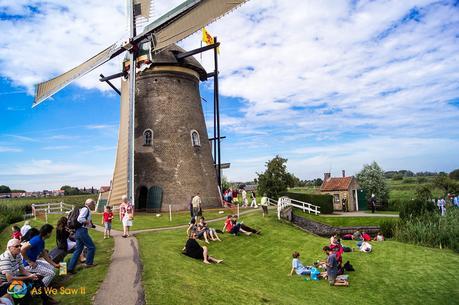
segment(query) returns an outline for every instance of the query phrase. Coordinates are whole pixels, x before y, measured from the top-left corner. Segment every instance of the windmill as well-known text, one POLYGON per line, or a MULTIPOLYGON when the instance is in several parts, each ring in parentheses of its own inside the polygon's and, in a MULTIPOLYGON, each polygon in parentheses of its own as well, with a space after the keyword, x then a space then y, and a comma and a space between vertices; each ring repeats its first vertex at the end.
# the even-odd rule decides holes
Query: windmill
MULTIPOLYGON (((140 52, 147 50, 151 57, 169 48, 169 53, 174 54, 184 53, 184 50, 178 50, 171 46, 241 5, 248 0, 188 0, 147 25, 140 34, 137 34, 138 21, 148 15, 150 11, 150 0, 128 0, 128 12, 130 33, 128 39, 123 44, 115 43, 97 54, 78 66, 52 79, 37 85, 33 108, 75 80, 79 78, 110 60, 126 52, 128 56, 128 70, 121 72, 118 76, 124 75, 128 77, 128 84, 123 84, 121 95, 128 96, 129 101, 127 125, 127 143, 127 165, 125 169, 127 173, 126 186, 127 196, 133 203, 135 199, 135 182, 134 173, 136 113, 136 74, 138 70, 135 63, 141 59, 140 52)), ((180 65, 190 67, 199 75, 200 67, 194 63, 180 61, 180 65)), ((124 121, 120 120, 120 133, 123 126, 124 121)), ((196 141, 195 134, 191 133, 192 141, 196 141)), ((147 132, 143 135, 151 138, 151 134, 147 132)), ((119 142, 117 156, 120 150, 119 142)), ((204 167, 203 172, 209 172, 204 167)))

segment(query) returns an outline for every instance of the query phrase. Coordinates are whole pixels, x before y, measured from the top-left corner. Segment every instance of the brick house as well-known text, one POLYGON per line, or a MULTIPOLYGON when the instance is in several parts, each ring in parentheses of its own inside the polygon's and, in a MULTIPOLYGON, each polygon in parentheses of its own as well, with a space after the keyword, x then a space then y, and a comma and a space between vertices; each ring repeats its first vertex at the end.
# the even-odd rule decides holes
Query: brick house
POLYGON ((346 199, 348 211, 358 211, 358 195, 357 191, 359 187, 357 180, 354 176, 345 176, 345 172, 343 169, 342 173, 342 177, 331 177, 330 173, 324 173, 324 181, 320 188, 320 192, 325 194, 329 194, 333 196, 333 207, 335 211, 343 211, 342 203, 343 199, 346 199))

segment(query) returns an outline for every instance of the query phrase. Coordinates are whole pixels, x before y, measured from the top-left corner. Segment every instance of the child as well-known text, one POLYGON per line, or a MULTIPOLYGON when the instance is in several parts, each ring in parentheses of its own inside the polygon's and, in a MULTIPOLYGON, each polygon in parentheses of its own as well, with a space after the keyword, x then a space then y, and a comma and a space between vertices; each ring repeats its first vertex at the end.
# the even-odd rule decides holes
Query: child
POLYGON ((376 238, 375 236, 374 241, 376 241, 380 242, 384 241, 384 237, 382 233, 383 232, 378 232, 376 238))
POLYGON ((327 275, 329 283, 332 286, 349 286, 349 283, 345 280, 340 280, 336 279, 338 272, 338 261, 336 255, 333 250, 331 250, 329 246, 324 246, 323 250, 327 255, 326 268, 327 266, 327 275))
POLYGON ((22 236, 21 231, 20 233, 20 228, 18 226, 14 225, 13 227, 12 225, 12 238, 15 239, 21 240, 22 236))
POLYGON ((110 235, 111 232, 112 222, 112 221, 114 217, 110 206, 106 206, 104 211, 103 216, 102 222, 104 226, 104 239, 112 237, 110 235))
POLYGON ((311 268, 313 267, 308 266, 304 267, 299 259, 300 253, 295 251, 292 255, 293 258, 292 263, 292 268, 290 273, 289 276, 292 276, 294 271, 295 271, 297 275, 307 275, 311 274, 311 268))

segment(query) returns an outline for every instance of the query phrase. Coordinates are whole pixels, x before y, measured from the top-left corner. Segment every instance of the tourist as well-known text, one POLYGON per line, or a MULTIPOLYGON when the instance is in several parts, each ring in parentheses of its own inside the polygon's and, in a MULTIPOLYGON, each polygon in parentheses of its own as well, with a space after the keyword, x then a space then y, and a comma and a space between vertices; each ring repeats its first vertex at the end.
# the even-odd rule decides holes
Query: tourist
POLYGON ((206 246, 202 247, 199 244, 196 240, 196 232, 191 232, 190 236, 186 243, 185 247, 183 248, 182 253, 192 258, 198 259, 202 259, 205 264, 209 264, 212 262, 216 263, 220 263, 224 260, 217 259, 208 255, 208 249, 206 246))
POLYGON ((16 239, 21 240, 22 237, 21 230, 17 225, 13 225, 12 228, 12 238, 16 239))
POLYGON ((253 233, 249 232, 247 232, 242 229, 241 228, 241 224, 234 220, 233 216, 231 215, 227 215, 227 219, 226 220, 223 228, 223 232, 225 232, 225 231, 231 234, 234 234, 234 236, 237 236, 239 232, 240 232, 248 236, 249 236, 253 233))
POLYGON ((79 214, 77 220, 78 224, 75 233, 76 242, 77 242, 75 250, 70 261, 68 265, 68 273, 75 273, 75 268, 78 260, 82 252, 85 246, 87 250, 86 262, 85 267, 89 268, 95 266, 94 261, 93 263, 96 248, 91 238, 88 233, 88 229, 96 227, 92 224, 91 211, 95 207, 95 203, 93 199, 87 199, 84 206, 79 210, 79 214))
POLYGON ((243 190, 242 188, 242 207, 246 207, 248 206, 247 193, 244 188, 243 190))
POLYGON ((104 239, 109 238, 111 237, 111 233, 112 223, 113 217, 114 219, 113 213, 110 206, 106 206, 102 218, 102 223, 104 226, 104 239))
POLYGON ((374 212, 375 214, 376 204, 376 199, 375 194, 372 194, 369 200, 370 206, 373 214, 374 212))
POLYGON ((456 195, 453 199, 453 203, 454 207, 459 207, 459 195, 456 195))
POLYGON ((252 200, 250 206, 252 208, 258 208, 258 207, 256 199, 256 195, 254 191, 253 192, 252 190, 251 195, 252 200))
POLYGON ((309 275, 311 272, 311 266, 303 266, 303 265, 299 259, 300 255, 300 253, 295 251, 292 255, 293 259, 292 260, 292 268, 290 274, 289 272, 289 276, 293 276, 293 272, 296 272, 297 275, 309 275))
POLYGON ((67 226, 68 219, 65 217, 61 217, 58 221, 56 227, 56 243, 57 247, 51 250, 49 254, 52 259, 56 263, 63 261, 68 252, 76 246, 76 242, 69 240, 71 233, 67 226))
POLYGON ((198 191, 194 197, 193 197, 192 201, 192 205, 193 213, 192 217, 195 217, 197 220, 197 217, 202 215, 201 206, 202 202, 200 197, 200 193, 198 191))
POLYGON ((266 215, 268 215, 268 198, 266 193, 264 193, 262 198, 261 199, 260 205, 261 205, 263 213, 263 218, 266 215))
POLYGON ((342 200, 342 210, 343 212, 347 212, 348 211, 347 206, 347 199, 345 196, 342 200))
POLYGON ((189 225, 187 229, 187 233, 186 233, 189 238, 191 236, 191 232, 196 231, 197 229, 196 222, 196 218, 192 217, 190 221, 189 225))
POLYGON ((240 226, 240 231, 242 232, 246 232, 258 234, 261 234, 261 231, 259 230, 254 229, 246 225, 241 221, 242 222, 238 222, 238 215, 234 214, 236 215, 233 215, 232 220, 233 224, 239 224, 240 226))
POLYGON ((196 234, 197 238, 200 238, 204 237, 205 242, 209 244, 208 235, 208 230, 207 226, 204 222, 204 219, 201 217, 198 224, 196 226, 196 234))
POLYGON ((361 236, 364 242, 365 241, 371 241, 371 236, 365 232, 363 232, 362 231, 361 236))
POLYGON ((21 241, 21 243, 27 242, 28 241, 35 236, 39 235, 40 232, 39 231, 37 228, 33 228, 33 227, 29 229, 26 234, 22 236, 21 241))
MULTIPOLYGON (((38 290, 43 290, 44 293, 39 294, 43 301, 43 305, 59 304, 46 293, 43 282, 39 279, 39 275, 30 272, 26 270, 23 264, 23 258, 21 254, 21 244, 19 240, 15 239, 8 240, 6 251, 0 255, 0 276, 1 282, 11 282, 15 280, 22 281, 30 284, 38 290)), ((22 304, 32 304, 30 290, 28 288, 28 294, 21 299, 22 304)))
POLYGON ((372 246, 369 242, 365 241, 364 241, 359 248, 359 249, 361 252, 365 252, 368 253, 372 251, 372 246))
POLYGON ((376 241, 380 242, 384 241, 384 237, 382 233, 383 232, 378 232, 374 239, 374 241, 376 241))
POLYGON ((124 194, 122 197, 122 202, 119 207, 119 215, 123 225, 123 233, 122 237, 125 238, 130 237, 129 232, 131 226, 132 228, 133 223, 132 223, 134 215, 134 208, 131 202, 128 201, 128 197, 124 194))
POLYGON ((55 275, 55 269, 60 267, 59 263, 55 263, 49 256, 47 251, 45 249, 45 240, 49 238, 52 234, 53 226, 49 224, 44 224, 40 229, 40 234, 32 238, 22 246, 21 253, 23 259, 23 263, 26 269, 30 272, 35 273, 43 277, 42 281, 45 286, 48 287, 55 275))
POLYGON ((330 285, 333 286, 349 286, 349 282, 342 280, 337 280, 336 278, 338 274, 338 261, 335 253, 331 250, 329 246, 324 246, 323 250, 327 255, 326 267, 327 271, 327 277, 330 285))
POLYGON ((192 218, 194 217, 193 212, 193 208, 192 201, 194 196, 191 196, 189 201, 188 204, 190 213, 190 217, 192 218))
POLYGON ((26 220, 20 230, 21 231, 21 235, 23 236, 27 234, 28 230, 32 229, 31 228, 30 223, 28 220, 26 220))
POLYGON ((208 227, 207 222, 205 222, 205 218, 204 217, 200 217, 200 220, 197 226, 198 231, 198 233, 200 229, 203 228, 207 234, 208 237, 213 241, 221 241, 217 234, 216 230, 212 228, 208 227))

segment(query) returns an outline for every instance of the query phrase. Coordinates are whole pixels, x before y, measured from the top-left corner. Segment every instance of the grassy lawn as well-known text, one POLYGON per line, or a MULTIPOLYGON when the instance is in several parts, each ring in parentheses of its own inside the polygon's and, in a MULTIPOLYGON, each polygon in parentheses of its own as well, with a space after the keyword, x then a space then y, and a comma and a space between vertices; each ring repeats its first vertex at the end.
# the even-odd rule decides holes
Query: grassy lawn
MULTIPOLYGON (((329 287, 326 281, 313 282, 303 280, 300 276, 287 277, 291 267, 291 252, 300 251, 303 263, 310 264, 315 260, 325 258, 321 249, 329 240, 307 234, 290 225, 277 221, 274 215, 264 218, 258 215, 242 216, 245 223, 262 229, 264 235, 247 237, 243 236, 235 237, 223 234, 221 243, 212 243, 209 247, 211 255, 226 260, 220 265, 205 265, 200 261, 189 258, 180 253, 186 239, 184 230, 175 230, 158 233, 146 233, 138 235, 142 260, 144 265, 143 276, 147 304, 344 304, 457 304, 459 293, 457 289, 459 256, 450 251, 421 247, 390 241, 374 244, 374 250, 372 254, 356 253, 345 253, 344 260, 350 260, 356 270, 350 274, 350 287, 329 287)), ((351 242, 345 245, 354 246, 351 242)))
MULTIPOLYGON (((60 304, 81 305, 88 305, 92 304, 92 298, 95 293, 104 279, 109 266, 114 244, 113 239, 103 240, 103 234, 90 229, 90 234, 96 246, 96 251, 95 262, 97 266, 89 269, 79 270, 76 275, 64 277, 56 276, 55 281, 65 288, 76 288, 85 287, 85 294, 63 295, 59 293, 54 297, 62 303, 60 304)), ((6 244, 10 238, 11 230, 11 226, 8 226, 0 235, 0 248, 2 252, 5 250, 6 244)), ((53 234, 46 242, 46 249, 51 250, 55 245, 55 230, 53 230, 53 234)), ((45 223, 42 219, 31 220, 31 225, 38 228, 45 223)), ((58 215, 54 215, 47 220, 54 226, 55 226, 58 215)), ((70 259, 72 255, 67 255, 66 262, 70 259)), ((22 222, 17 225, 22 226, 22 222)))
POLYGON ((302 211, 295 211, 295 215, 333 226, 379 226, 382 222, 387 221, 395 220, 398 218, 386 217, 363 217, 365 216, 359 217, 341 217, 321 215, 316 216, 316 215, 300 212, 302 211))
MULTIPOLYGON (((400 212, 396 211, 376 211, 376 214, 382 214, 395 215, 399 215, 400 212)), ((366 210, 368 211, 363 211, 368 214, 372 214, 371 210, 366 210)))
MULTIPOLYGON (((169 220, 169 213, 163 213, 158 218, 155 213, 135 213, 134 218, 132 230, 138 230, 154 228, 165 227, 169 227, 188 224, 190 220, 190 215, 189 211, 184 212, 172 212, 172 221, 169 220)), ((222 208, 221 209, 209 210, 203 210, 203 216, 208 220, 223 217, 227 215, 235 213, 235 211, 230 209, 222 208), (220 214, 219 211, 223 211, 225 213, 220 214)), ((118 214, 116 214, 112 226, 113 229, 118 230, 123 230, 121 220, 120 222, 118 214)), ((93 220, 95 224, 101 224, 102 215, 94 216, 93 220)))

